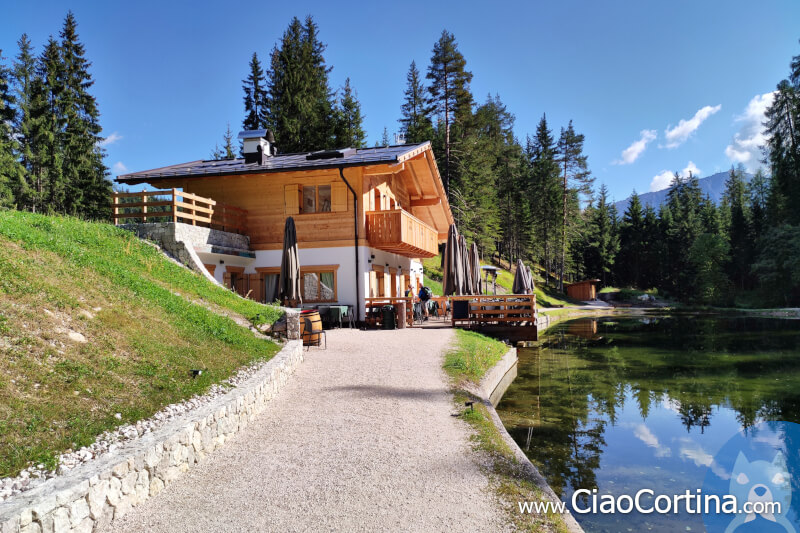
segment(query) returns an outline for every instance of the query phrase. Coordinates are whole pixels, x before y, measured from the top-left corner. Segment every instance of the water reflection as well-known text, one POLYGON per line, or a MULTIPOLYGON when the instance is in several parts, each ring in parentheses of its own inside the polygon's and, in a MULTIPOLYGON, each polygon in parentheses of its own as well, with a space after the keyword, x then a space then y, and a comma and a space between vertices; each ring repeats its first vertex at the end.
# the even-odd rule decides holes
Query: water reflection
MULTIPOLYGON (((763 420, 800 421, 800 323, 770 319, 729 319, 686 317, 644 317, 640 319, 614 317, 571 321, 560 325, 543 337, 538 347, 520 349, 518 375, 497 408, 510 433, 566 502, 577 488, 597 488, 603 493, 632 494, 641 487, 668 493, 699 489, 707 468, 715 468, 712 455, 740 428, 748 428, 763 420)), ((590 531, 703 529, 698 516, 627 516, 622 518, 590 516, 578 519, 590 531)))

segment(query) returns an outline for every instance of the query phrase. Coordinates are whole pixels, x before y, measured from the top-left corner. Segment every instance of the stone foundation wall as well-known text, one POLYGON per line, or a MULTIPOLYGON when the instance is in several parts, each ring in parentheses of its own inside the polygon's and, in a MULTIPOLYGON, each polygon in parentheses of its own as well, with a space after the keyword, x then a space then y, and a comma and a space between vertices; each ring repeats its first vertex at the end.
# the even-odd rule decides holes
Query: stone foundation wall
POLYGON ((302 342, 290 340, 283 349, 248 381, 207 405, 178 418, 156 431, 126 444, 94 461, 77 468, 67 475, 55 478, 31 490, 0 504, 0 533, 90 532, 100 530, 138 504, 155 495, 253 421, 287 382, 290 376, 303 360, 302 342))
POLYGON ((234 233, 180 223, 150 223, 121 225, 120 227, 132 231, 140 238, 152 241, 159 245, 163 250, 176 260, 191 269, 201 274, 214 283, 218 283, 207 271, 194 250, 195 246, 205 246, 209 245, 244 250, 249 250, 249 237, 234 233))

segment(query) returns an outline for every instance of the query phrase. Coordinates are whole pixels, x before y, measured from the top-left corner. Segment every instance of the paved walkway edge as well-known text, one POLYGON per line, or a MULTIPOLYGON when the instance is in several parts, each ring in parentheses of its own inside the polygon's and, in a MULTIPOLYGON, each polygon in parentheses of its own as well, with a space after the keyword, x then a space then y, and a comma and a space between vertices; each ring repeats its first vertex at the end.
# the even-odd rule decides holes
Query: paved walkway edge
POLYGON ((271 399, 281 390, 304 359, 301 341, 288 341, 284 348, 246 382, 208 404, 168 423, 157 431, 126 443, 117 450, 73 470, 70 474, 52 479, 38 487, 0 504, 0 533, 92 532, 100 530, 138 504, 155 495, 253 421, 266 407, 271 399))
MULTIPOLYGON (((518 360, 516 348, 511 348, 493 367, 488 370, 474 392, 480 397, 490 414, 491 419, 505 443, 509 446, 516 458, 525 476, 537 487, 542 491, 544 497, 554 502, 559 502, 560 500, 541 474, 510 435, 503 424, 490 399, 492 394, 510 370, 514 369, 518 360)), ((569 533, 585 533, 582 528, 571 514, 566 514, 561 517, 569 533)))

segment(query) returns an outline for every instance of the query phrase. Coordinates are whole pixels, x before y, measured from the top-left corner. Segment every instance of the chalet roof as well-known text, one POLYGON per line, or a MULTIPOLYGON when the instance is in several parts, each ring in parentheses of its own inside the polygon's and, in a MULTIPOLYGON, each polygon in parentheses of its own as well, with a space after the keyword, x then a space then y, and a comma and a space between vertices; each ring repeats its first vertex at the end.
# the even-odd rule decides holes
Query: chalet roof
POLYGON ((128 184, 143 183, 153 179, 179 177, 200 177, 224 175, 296 171, 381 164, 396 164, 408 160, 429 148, 430 141, 417 144, 409 144, 370 148, 352 149, 343 149, 336 151, 327 151, 280 154, 267 158, 264 165, 256 163, 245 163, 245 159, 219 160, 200 160, 121 175, 116 178, 117 182, 128 184))

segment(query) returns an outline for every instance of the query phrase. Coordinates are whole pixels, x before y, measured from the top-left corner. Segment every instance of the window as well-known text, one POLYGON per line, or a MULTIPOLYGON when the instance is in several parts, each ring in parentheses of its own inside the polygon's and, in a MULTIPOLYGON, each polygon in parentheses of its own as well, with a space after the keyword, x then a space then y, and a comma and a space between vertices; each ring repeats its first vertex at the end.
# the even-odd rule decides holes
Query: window
POLYGON ((336 277, 337 265, 313 267, 315 266, 301 267, 301 291, 304 302, 337 302, 336 277))
POLYGON ((302 186, 302 193, 303 198, 302 203, 302 213, 312 213, 331 212, 331 205, 332 201, 331 194, 331 185, 322 185, 318 186, 302 186))
POLYGON ((316 213, 316 187, 312 186, 303 186, 303 202, 302 213, 316 213))

